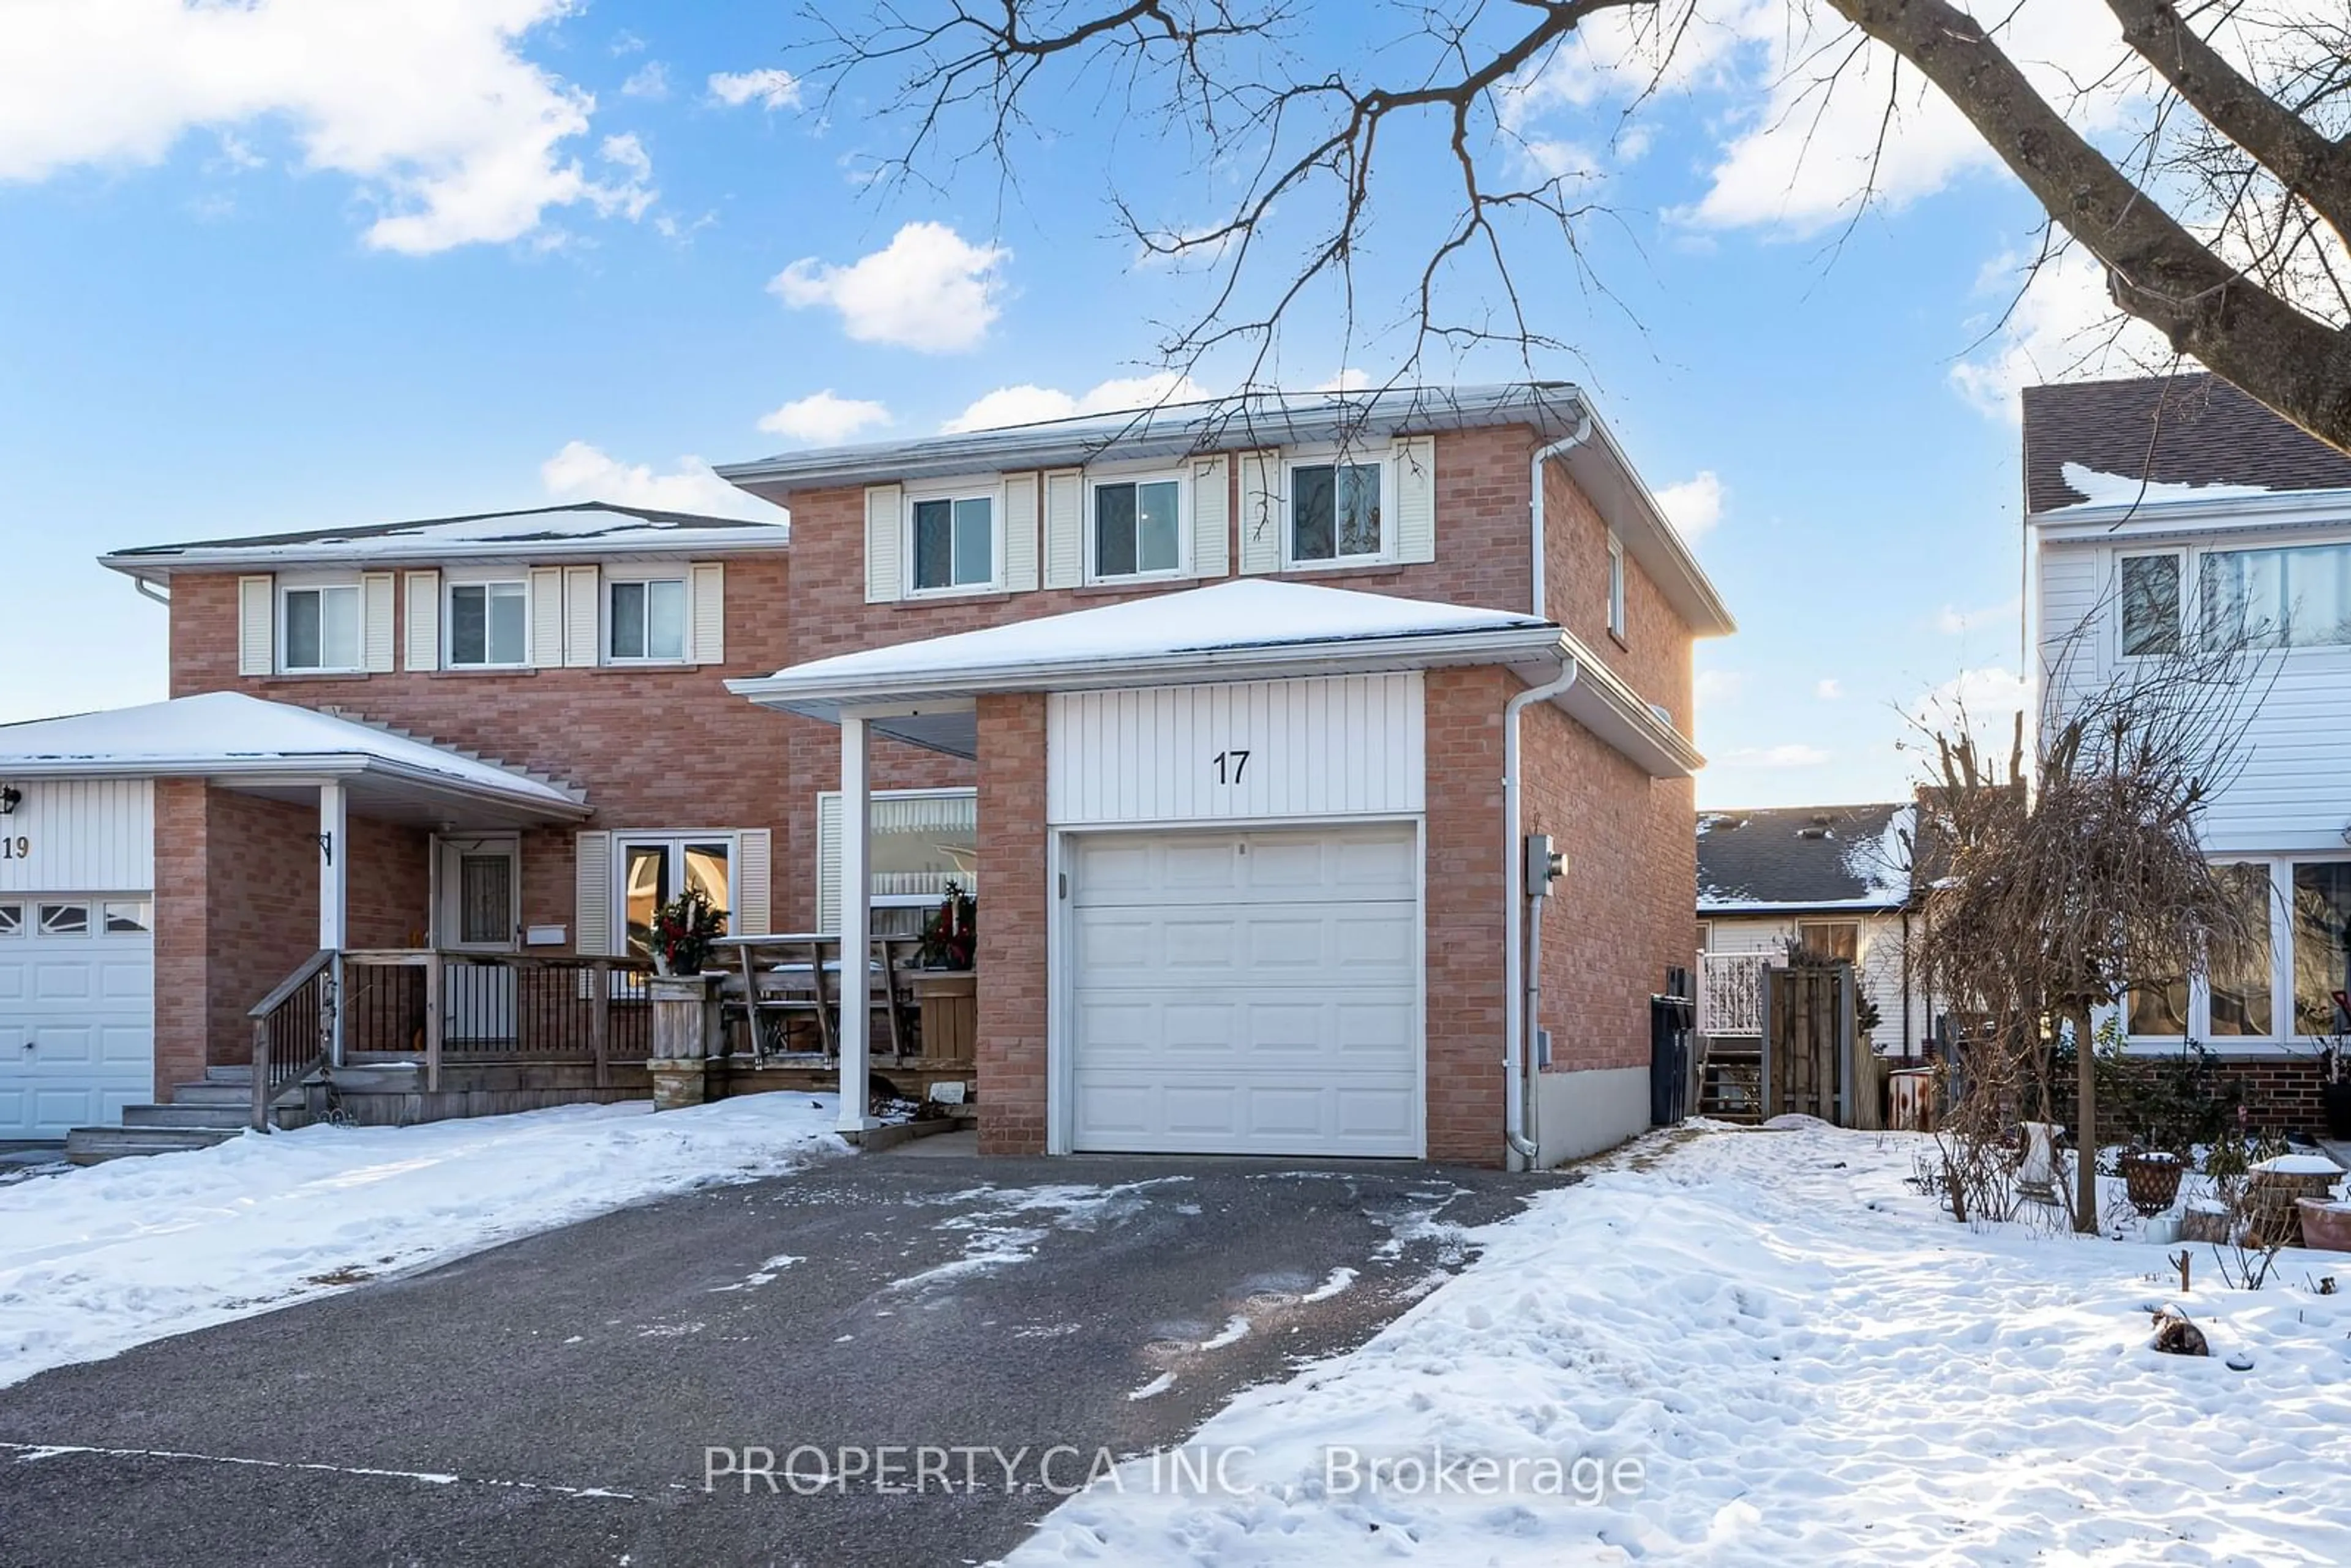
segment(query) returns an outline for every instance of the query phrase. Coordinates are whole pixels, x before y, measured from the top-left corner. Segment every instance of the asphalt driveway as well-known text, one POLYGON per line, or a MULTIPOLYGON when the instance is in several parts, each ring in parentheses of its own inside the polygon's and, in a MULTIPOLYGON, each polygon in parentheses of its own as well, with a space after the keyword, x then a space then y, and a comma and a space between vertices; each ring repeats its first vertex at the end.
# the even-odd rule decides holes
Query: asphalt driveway
POLYGON ((833 1162, 790 1177, 706 1191, 619 1212, 413 1276, 147 1346, 0 1390, 0 1563, 963 1563, 986 1561, 1015 1546, 1102 1451, 1123 1456, 1178 1443, 1236 1390, 1363 1342, 1467 1259, 1462 1230, 1514 1214, 1524 1197, 1559 1179, 1407 1165, 1137 1159, 990 1160, 891 1154, 833 1162))

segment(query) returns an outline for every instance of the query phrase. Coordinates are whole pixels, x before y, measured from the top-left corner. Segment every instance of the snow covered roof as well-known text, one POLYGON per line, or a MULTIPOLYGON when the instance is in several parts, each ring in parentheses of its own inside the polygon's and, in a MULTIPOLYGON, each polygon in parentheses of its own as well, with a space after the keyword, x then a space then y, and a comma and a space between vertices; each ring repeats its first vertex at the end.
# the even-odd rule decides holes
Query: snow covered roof
POLYGON ((0 726, 0 778, 204 778, 223 782, 287 778, 363 778, 390 789, 494 803, 536 820, 584 817, 590 813, 580 792, 537 776, 395 731, 329 713, 233 692, 213 692, 153 704, 0 726))
POLYGON ((2200 373, 2027 387, 2022 393, 2024 478, 2027 513, 2037 516, 2104 507, 2148 507, 2351 489, 2351 458, 2311 436, 2225 382, 2200 373))
POLYGON ((1701 915, 1814 909, 1859 911, 1899 908, 1909 900, 1917 815, 1915 805, 1905 803, 1701 812, 1698 825, 1698 909, 1701 915))
POLYGON ((102 564, 134 576, 161 580, 177 570, 353 562, 373 564, 449 559, 540 559, 639 555, 728 554, 788 549, 790 531, 784 520, 762 521, 644 509, 599 501, 549 507, 123 549, 100 557, 102 564))
POLYGON ((763 677, 730 680, 728 688, 760 704, 836 722, 845 709, 884 706, 918 710, 875 721, 885 734, 957 755, 974 754, 971 700, 988 692, 1083 690, 1498 664, 1550 679, 1565 657, 1577 661, 1580 678, 1558 701, 1563 709, 1657 776, 1687 776, 1703 760, 1658 713, 1562 627, 1530 615, 1265 578, 1247 578, 1075 612, 810 661, 763 677))
POLYGON ((720 476, 779 506, 796 491, 1035 470, 1326 442, 1384 442, 1398 434, 1513 426, 1528 427, 1543 444, 1574 440, 1558 458, 1667 599, 1699 636, 1729 634, 1737 625, 1713 586, 1582 389, 1567 382, 1520 382, 1448 387, 1405 386, 1362 392, 1258 393, 941 435, 798 451, 717 468, 720 476))

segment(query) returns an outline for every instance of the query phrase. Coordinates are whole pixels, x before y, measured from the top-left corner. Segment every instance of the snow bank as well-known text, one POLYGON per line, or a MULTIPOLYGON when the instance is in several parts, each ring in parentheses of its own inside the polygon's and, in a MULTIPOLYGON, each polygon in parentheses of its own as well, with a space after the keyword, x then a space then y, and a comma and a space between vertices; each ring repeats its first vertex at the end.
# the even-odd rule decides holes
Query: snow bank
POLYGON ((1957 1227, 1902 1182, 1923 1139, 1813 1127, 1786 1132, 1709 1131, 1663 1155, 1655 1141, 1582 1185, 1540 1197, 1524 1216, 1480 1233, 1483 1257, 1361 1349, 1240 1397, 1194 1436, 1196 1449, 1247 1447, 1235 1486, 1153 1484, 1149 1458, 1061 1506, 1011 1563, 1277 1564, 1396 1560, 1474 1564, 2283 1562, 2351 1563, 2351 1294, 2321 1296, 2304 1278, 2335 1271, 2351 1287, 2351 1259, 2290 1252, 2283 1284, 2258 1293, 2228 1292, 2201 1249, 2196 1291, 2182 1296, 2162 1247, 1957 1227), (1392 1461, 1382 1490, 1362 1484, 1380 1458, 1522 1460, 1518 1492, 1434 1495, 1392 1461), (2211 1337, 2213 1357, 2191 1361, 2152 1352, 2147 1306, 2178 1301, 2211 1337), (1602 1460, 1607 1485, 1542 1494, 1534 1461, 1602 1460), (1613 1484, 1624 1458, 1641 1461, 1638 1489, 1613 1484))
POLYGON ((653 1116, 650 1103, 571 1107, 395 1129, 321 1126, 268 1135, 250 1134, 205 1151, 120 1161, 26 1180, 0 1189, 0 1387, 59 1365, 110 1356, 141 1343, 259 1312, 398 1270, 413 1270, 651 1197, 706 1185, 778 1174, 845 1146, 832 1134, 833 1098, 778 1092, 653 1116))

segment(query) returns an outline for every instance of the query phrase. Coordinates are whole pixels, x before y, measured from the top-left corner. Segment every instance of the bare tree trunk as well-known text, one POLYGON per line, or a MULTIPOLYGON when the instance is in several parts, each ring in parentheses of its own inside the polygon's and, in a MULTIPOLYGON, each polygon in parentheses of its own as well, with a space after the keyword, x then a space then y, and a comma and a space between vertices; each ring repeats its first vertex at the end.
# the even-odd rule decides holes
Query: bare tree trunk
POLYGON ((2095 1065, 2088 1010, 2081 1008, 2070 1015, 2075 1043, 2077 1099, 2074 1228, 2077 1233, 2095 1234, 2100 1229, 2097 1198, 2097 1142, 2095 1083, 2095 1065))

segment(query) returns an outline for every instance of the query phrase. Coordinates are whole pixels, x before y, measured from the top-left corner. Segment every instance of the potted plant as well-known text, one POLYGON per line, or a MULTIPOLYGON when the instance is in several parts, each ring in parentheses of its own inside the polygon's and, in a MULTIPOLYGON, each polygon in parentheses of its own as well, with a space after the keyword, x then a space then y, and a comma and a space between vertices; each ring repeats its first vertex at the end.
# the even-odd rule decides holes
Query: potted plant
POLYGON ((726 932, 726 911, 717 908, 706 893, 699 887, 690 887, 656 907, 650 927, 652 956, 657 975, 689 977, 700 975, 705 967, 713 942, 726 932))
POLYGON ((951 881, 939 905, 926 917, 916 961, 925 968, 966 971, 973 967, 976 950, 976 899, 951 881))

